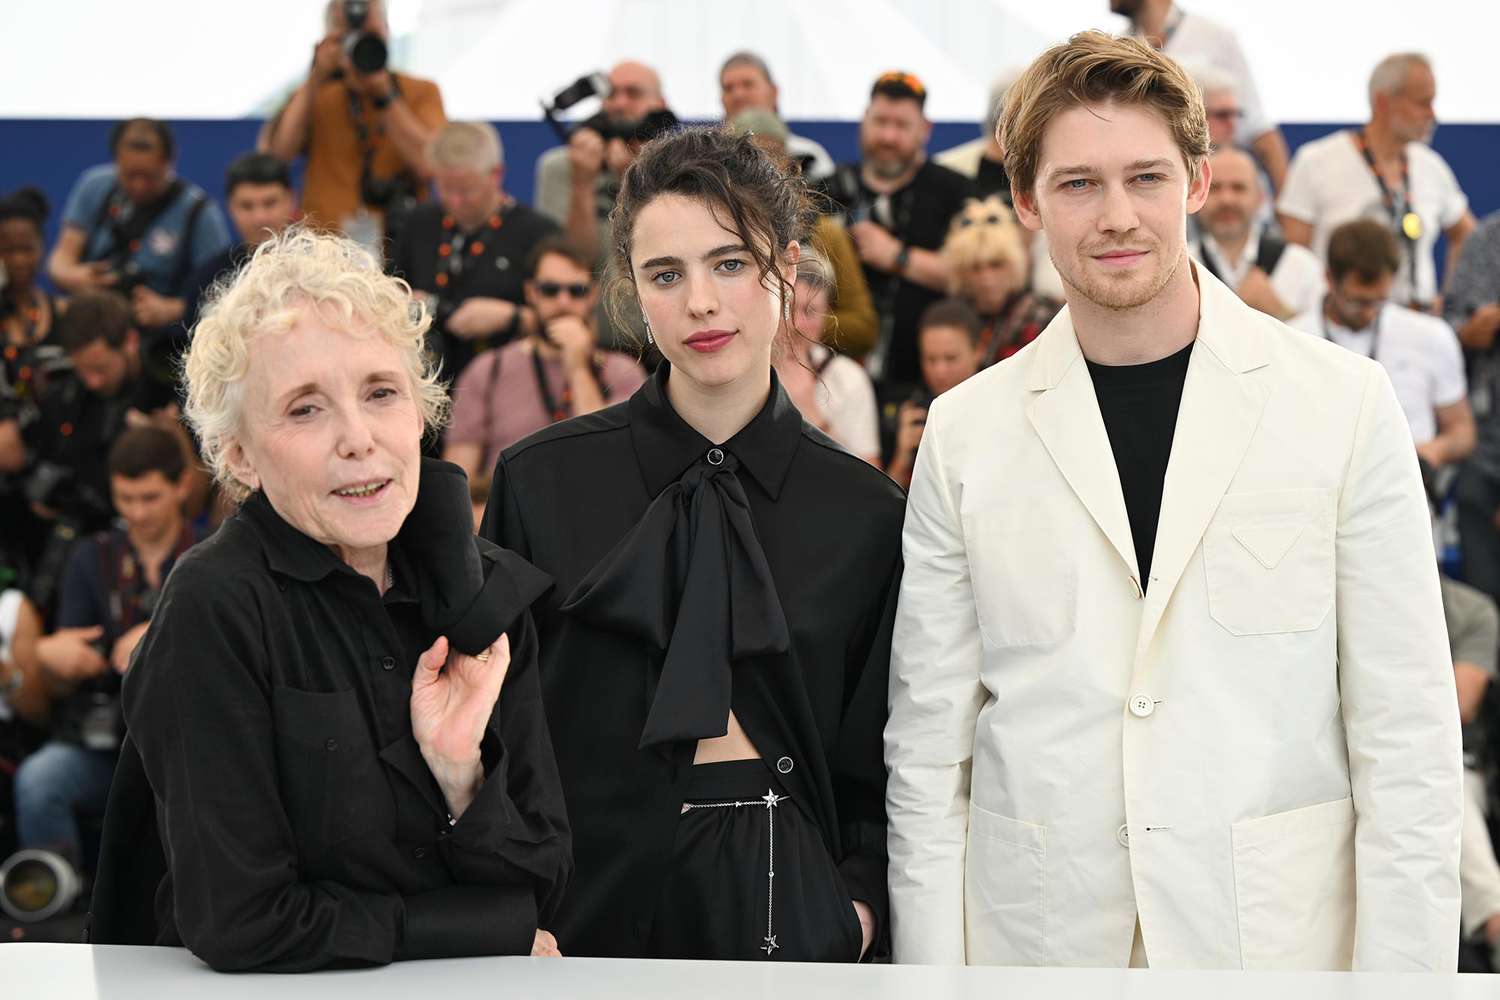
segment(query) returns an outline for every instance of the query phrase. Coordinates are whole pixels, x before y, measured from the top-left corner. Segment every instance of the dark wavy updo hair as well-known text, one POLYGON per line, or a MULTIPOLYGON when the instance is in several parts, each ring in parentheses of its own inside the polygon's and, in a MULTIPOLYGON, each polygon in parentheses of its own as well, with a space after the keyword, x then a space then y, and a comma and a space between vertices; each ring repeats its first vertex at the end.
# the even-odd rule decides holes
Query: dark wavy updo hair
POLYGON ((0 222, 21 219, 31 223, 40 234, 43 228, 50 209, 49 203, 43 192, 39 188, 27 186, 0 198, 0 222))
POLYGON ((637 303, 631 258, 634 229, 639 213, 658 196, 674 194, 702 201, 726 229, 738 234, 758 268, 762 284, 771 289, 770 278, 788 302, 795 290, 776 270, 785 246, 792 241, 806 242, 816 216, 809 190, 796 168, 758 147, 749 134, 736 134, 722 127, 692 127, 669 133, 647 143, 625 173, 610 219, 613 235, 605 292, 607 308, 618 329, 629 329, 637 303))

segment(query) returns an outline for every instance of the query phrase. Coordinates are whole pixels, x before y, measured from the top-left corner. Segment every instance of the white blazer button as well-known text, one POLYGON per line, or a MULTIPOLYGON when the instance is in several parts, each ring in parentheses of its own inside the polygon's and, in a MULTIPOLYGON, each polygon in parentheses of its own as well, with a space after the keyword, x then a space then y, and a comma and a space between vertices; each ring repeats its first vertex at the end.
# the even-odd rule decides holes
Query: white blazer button
POLYGON ((1116 832, 1116 841, 1123 847, 1129 848, 1129 837, 1128 824, 1121 824, 1116 832))
POLYGON ((1155 702, 1148 696, 1139 694, 1132 697, 1129 702, 1129 711, 1138 718, 1146 718, 1153 714, 1155 707, 1155 702))
POLYGON ((791 758, 787 756, 781 756, 776 763, 777 771, 782 774, 790 773, 793 770, 794 764, 791 758))

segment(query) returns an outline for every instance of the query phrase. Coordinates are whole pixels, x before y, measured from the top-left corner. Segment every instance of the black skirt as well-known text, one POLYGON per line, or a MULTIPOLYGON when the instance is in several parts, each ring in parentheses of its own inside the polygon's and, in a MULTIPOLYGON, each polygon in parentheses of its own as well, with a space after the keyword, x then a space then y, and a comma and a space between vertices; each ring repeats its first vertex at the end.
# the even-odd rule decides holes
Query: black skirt
POLYGON ((863 934, 852 899, 816 828, 761 759, 694 765, 689 773, 670 869, 654 912, 650 953, 656 958, 856 962, 859 958, 863 934))

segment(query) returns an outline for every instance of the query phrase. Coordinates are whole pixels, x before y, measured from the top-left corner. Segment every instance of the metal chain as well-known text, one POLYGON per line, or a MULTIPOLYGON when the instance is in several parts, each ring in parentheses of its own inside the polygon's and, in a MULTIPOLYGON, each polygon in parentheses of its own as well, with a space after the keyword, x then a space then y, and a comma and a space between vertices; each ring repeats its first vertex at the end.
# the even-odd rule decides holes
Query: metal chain
POLYGON ((773 914, 774 896, 774 820, 773 809, 787 797, 779 795, 769 788, 767 794, 760 799, 751 801, 739 800, 715 803, 684 803, 682 809, 684 813, 693 809, 734 808, 752 806, 764 806, 768 814, 768 852, 767 933, 760 948, 769 956, 772 952, 780 947, 774 932, 773 914))

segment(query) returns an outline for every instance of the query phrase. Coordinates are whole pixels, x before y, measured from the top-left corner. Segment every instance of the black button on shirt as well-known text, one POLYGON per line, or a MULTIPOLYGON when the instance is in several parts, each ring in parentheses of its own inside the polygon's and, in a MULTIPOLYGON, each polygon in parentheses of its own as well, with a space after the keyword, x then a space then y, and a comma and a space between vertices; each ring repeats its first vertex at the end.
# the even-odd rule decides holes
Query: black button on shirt
POLYGON ((1138 565, 1142 591, 1148 588, 1165 478, 1172 447, 1177 417, 1193 344, 1159 361, 1136 365, 1110 366, 1087 363, 1118 471, 1138 565))
POLYGON ((391 545, 395 584, 383 595, 321 545, 289 526, 258 493, 212 537, 179 560, 124 686, 127 718, 155 798, 169 875, 157 897, 158 943, 186 945, 216 968, 298 972, 330 965, 458 955, 529 954, 538 920, 547 921, 568 873, 568 840, 561 795, 538 691, 535 630, 526 608, 547 582, 514 554, 480 542, 488 595, 496 573, 509 576, 511 601, 484 605, 489 622, 509 633, 513 659, 481 749, 485 778, 479 792, 446 838, 447 806, 410 730, 411 675, 418 657, 436 639, 415 597, 435 587, 401 539, 391 545), (401 670, 374 669, 390 650, 399 650, 401 670))
MULTIPOLYGON (((776 593, 765 596, 783 611, 791 643, 787 653, 749 656, 731 663, 731 708, 770 769, 780 760, 797 765, 778 769, 781 782, 816 824, 853 898, 867 902, 884 925, 887 875, 883 748, 890 638, 899 582, 903 494, 889 479, 805 423, 777 383, 761 412, 733 438, 717 447, 678 417, 664 393, 671 366, 665 364, 629 401, 544 429, 502 453, 481 534, 519 552, 557 582, 537 611, 542 653, 542 686, 572 827, 576 872, 553 927, 565 955, 640 956, 668 867, 695 740, 641 746, 649 709, 661 695, 656 680, 667 651, 622 630, 592 625, 560 610, 561 604, 642 520, 653 501, 688 475, 703 476, 716 451, 741 485, 776 593)), ((642 590, 670 590, 673 558, 666 551, 645 565, 642 590)))

